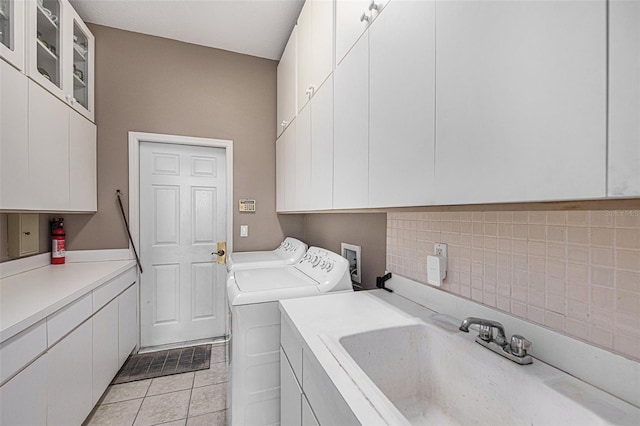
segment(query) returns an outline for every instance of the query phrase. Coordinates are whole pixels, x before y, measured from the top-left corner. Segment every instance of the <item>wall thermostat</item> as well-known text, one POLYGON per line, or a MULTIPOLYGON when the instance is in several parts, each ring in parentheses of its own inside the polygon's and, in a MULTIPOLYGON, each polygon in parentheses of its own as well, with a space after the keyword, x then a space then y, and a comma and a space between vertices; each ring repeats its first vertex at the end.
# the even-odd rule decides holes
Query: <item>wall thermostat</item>
POLYGON ((240 199, 239 202, 239 212, 256 212, 256 204, 255 200, 245 199, 240 199))

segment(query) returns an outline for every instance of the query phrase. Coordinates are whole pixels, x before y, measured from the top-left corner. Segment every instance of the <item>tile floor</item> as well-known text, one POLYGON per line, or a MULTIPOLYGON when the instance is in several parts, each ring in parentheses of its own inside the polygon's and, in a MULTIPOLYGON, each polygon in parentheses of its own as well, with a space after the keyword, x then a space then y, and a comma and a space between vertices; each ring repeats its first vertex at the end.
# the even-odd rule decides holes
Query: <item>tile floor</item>
POLYGON ((83 426, 122 426, 126 425, 141 426, 163 425, 172 426, 226 425, 226 393, 228 377, 225 345, 213 345, 211 355, 210 369, 114 385, 109 387, 85 422, 83 426))

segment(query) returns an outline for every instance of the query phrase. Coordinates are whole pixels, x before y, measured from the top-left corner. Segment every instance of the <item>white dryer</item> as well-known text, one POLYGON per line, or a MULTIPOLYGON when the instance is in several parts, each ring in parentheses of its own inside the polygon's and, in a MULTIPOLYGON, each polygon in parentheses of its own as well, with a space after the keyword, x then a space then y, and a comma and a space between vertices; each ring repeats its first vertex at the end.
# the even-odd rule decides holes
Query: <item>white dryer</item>
POLYGON ((337 254, 318 247, 311 247, 305 255, 296 265, 280 268, 247 269, 229 272, 227 280, 227 290, 230 314, 231 336, 229 347, 229 388, 227 393, 228 425, 271 425, 280 423, 280 365, 279 356, 280 334, 280 321, 279 300, 320 295, 331 292, 353 292, 347 260, 337 254))
POLYGON ((295 264, 304 256, 307 251, 307 245, 301 241, 291 237, 287 237, 276 250, 268 251, 238 252, 232 253, 227 256, 227 271, 233 271, 241 269, 251 269, 273 267, 281 267, 295 264))

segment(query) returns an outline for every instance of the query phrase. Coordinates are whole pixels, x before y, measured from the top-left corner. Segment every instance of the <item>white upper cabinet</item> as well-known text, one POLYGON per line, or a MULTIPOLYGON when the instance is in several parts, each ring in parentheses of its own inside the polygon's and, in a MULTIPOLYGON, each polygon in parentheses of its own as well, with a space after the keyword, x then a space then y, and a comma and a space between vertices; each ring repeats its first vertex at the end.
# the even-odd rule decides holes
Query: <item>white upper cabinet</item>
POLYGON ((324 82, 333 70, 334 0, 307 0, 298 19, 296 49, 297 73, 297 109, 299 113, 302 109, 324 82))
POLYGON ((473 1, 443 0, 436 3, 436 150, 435 157, 437 204, 457 204, 601 198, 606 195, 606 6, 606 0, 580 1, 473 1))
MULTIPOLYGON (((369 169, 368 165, 369 155, 368 151, 369 135, 369 42, 367 32, 356 44, 344 61, 338 65, 334 73, 334 141, 333 208, 340 209, 368 207, 369 186, 368 177, 369 169)), ((392 140, 388 145, 392 150, 392 140)))
POLYGON ((336 47, 336 64, 339 64, 360 37, 365 31, 370 23, 381 13, 383 9, 390 0, 336 0, 336 39, 335 43, 336 47))
POLYGON ((332 208, 333 175, 333 146, 334 142, 333 111, 334 100, 333 76, 330 76, 311 101, 311 195, 308 207, 313 210, 323 210, 332 208))
POLYGON ((285 130, 276 143, 276 165, 277 169, 276 176, 276 208, 278 212, 293 211, 296 205, 296 135, 297 117, 285 130))
POLYGON ((9 210, 18 210, 25 207, 31 202, 28 187, 29 176, 28 113, 28 88, 29 82, 28 78, 4 61, 0 60, 0 209, 9 210))
POLYGON ((24 0, 0 0, 0 56, 20 70, 24 70, 25 60, 25 31, 24 27, 25 21, 25 4, 24 0))
POLYGON ((333 79, 331 75, 312 99, 298 115, 296 121, 296 136, 295 145, 296 167, 296 193, 295 210, 320 210, 331 209, 332 205, 333 175, 333 79))
POLYGON ((69 118, 69 209, 73 211, 97 211, 97 148, 96 143, 97 139, 96 126, 75 112, 70 111, 69 118))
POLYGON ((640 196, 640 0, 610 0, 609 5, 609 115, 608 196, 617 197, 640 196))
POLYGON ((432 204, 434 195, 434 119, 435 97, 435 2, 430 0, 416 1, 402 1, 393 1, 386 7, 385 12, 369 27, 370 64, 369 177, 369 207, 388 207, 432 204))
POLYGON ((65 46, 64 66, 66 82, 65 87, 69 88, 66 99, 75 110, 93 122, 94 118, 94 69, 95 39, 91 32, 72 7, 66 7, 67 17, 66 22, 69 27, 70 37, 65 34, 64 42, 65 46))
POLYGON ((27 74, 35 81, 92 121, 94 120, 93 80, 94 66, 94 38, 67 0, 45 0, 41 2, 33 0, 27 2, 27 50, 27 74))
POLYGON ((296 28, 294 27, 277 68, 277 137, 279 137, 285 129, 291 122, 297 113, 296 102, 296 28))

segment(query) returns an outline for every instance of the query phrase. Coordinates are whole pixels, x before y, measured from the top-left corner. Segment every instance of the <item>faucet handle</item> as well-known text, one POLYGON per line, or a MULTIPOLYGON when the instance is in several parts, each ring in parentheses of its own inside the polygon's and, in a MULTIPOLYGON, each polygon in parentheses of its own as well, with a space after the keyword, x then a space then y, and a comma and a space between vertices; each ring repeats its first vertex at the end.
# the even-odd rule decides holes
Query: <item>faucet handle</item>
POLYGON ((493 339, 493 328, 489 325, 480 324, 478 332, 478 337, 484 341, 487 342, 491 342, 493 339))
POLYGON ((519 357, 525 357, 532 348, 532 343, 522 336, 520 335, 513 335, 511 338, 510 349, 512 354, 519 357))

